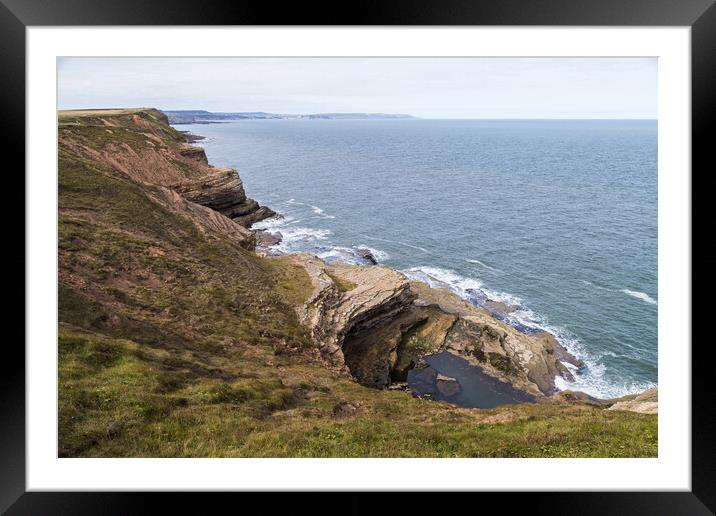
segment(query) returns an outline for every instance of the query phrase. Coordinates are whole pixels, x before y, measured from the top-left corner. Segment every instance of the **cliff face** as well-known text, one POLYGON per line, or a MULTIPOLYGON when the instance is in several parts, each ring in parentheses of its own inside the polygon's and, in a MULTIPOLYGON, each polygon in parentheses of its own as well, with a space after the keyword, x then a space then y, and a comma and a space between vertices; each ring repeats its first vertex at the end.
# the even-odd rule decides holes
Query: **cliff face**
POLYGON ((172 188, 188 200, 208 207, 244 226, 249 227, 254 223, 269 217, 277 215, 271 209, 261 206, 254 200, 247 197, 244 191, 243 183, 235 170, 230 168, 212 168, 205 176, 198 180, 174 184, 172 188))
MULTIPOLYGON (((61 114, 59 122, 59 137, 60 153, 72 158, 88 160, 124 174, 132 180, 143 184, 166 188, 181 195, 186 200, 212 209, 224 215, 245 228, 256 222, 276 214, 272 210, 261 206, 254 200, 247 197, 241 180, 236 170, 227 168, 216 168, 209 165, 203 149, 186 143, 186 137, 169 126, 165 115, 157 110, 110 110, 89 112, 66 112, 61 114)), ((254 238, 250 232, 236 228, 236 232, 248 248, 253 248, 254 238)))

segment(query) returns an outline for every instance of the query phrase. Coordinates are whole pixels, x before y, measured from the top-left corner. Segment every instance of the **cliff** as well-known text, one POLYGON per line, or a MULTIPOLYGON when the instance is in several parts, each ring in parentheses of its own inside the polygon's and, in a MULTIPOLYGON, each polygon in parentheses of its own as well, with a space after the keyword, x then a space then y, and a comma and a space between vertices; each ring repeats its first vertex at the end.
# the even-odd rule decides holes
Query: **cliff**
MULTIPOLYGON (((76 159, 102 166, 123 174, 135 182, 164 189, 179 194, 183 199, 215 210, 245 228, 276 213, 247 197, 237 171, 229 168, 216 168, 209 165, 203 149, 186 143, 186 137, 168 125, 168 118, 158 110, 146 109, 139 110, 73 111, 61 112, 59 118, 59 137, 60 159, 76 159)), ((223 225, 225 230, 236 232, 235 238, 244 242, 245 247, 252 249, 256 241, 250 232, 234 228, 226 221, 218 222, 218 218, 214 217, 214 223, 223 225)), ((176 203, 177 197, 164 193, 170 205, 176 203)))
POLYGON ((446 291, 431 289, 383 266, 328 265, 309 254, 266 257, 255 254, 251 222, 273 213, 247 197, 237 171, 210 167, 201 148, 190 146, 156 109, 61 112, 58 131, 59 431, 59 456, 654 456, 656 452, 656 415, 604 409, 609 403, 595 404, 579 396, 551 396, 555 374, 567 374, 558 359, 564 352, 548 334, 526 337, 446 291), (409 393, 384 389, 402 382, 410 367, 420 367, 421 357, 435 350, 451 351, 544 401, 485 410, 465 409, 412 397, 409 393))

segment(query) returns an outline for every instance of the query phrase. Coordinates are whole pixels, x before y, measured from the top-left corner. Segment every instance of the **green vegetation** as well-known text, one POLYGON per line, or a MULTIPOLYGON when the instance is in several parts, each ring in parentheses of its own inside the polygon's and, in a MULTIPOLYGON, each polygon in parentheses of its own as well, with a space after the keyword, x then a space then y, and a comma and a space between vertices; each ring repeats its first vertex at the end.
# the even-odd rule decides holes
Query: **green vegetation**
POLYGON ((328 276, 333 280, 340 292, 347 292, 352 290, 356 288, 357 284, 353 282, 343 279, 333 273, 327 272, 328 276))
POLYGON ((119 109, 115 110, 75 110, 58 112, 58 127, 60 140, 72 138, 81 143, 100 150, 108 145, 128 144, 135 151, 144 148, 157 148, 166 145, 174 147, 185 140, 182 134, 167 124, 165 115, 158 110, 150 109, 119 109), (148 137, 148 133, 153 133, 159 136, 159 140, 148 137))
MULTIPOLYGON (((154 187, 137 184, 120 172, 75 150, 72 141, 106 145, 104 137, 95 126, 109 122, 131 128, 132 115, 159 126, 169 139, 174 130, 163 124, 161 114, 130 111, 108 115, 87 112, 60 114, 59 225, 59 456, 150 457, 405 457, 409 456, 514 457, 644 457, 657 455, 657 416, 603 410, 578 404, 526 404, 487 410, 468 410, 414 398, 407 393, 368 389, 324 366, 293 309, 308 298, 312 286, 306 272, 287 258, 261 258, 220 235, 200 231, 189 218, 158 203, 154 187), (360 404, 360 410, 352 417, 334 418, 332 408, 342 401, 360 404), (505 422, 481 422, 495 415, 505 422)), ((425 343, 417 334, 406 338, 406 348, 422 350, 425 343)), ((355 285, 337 282, 340 289, 351 290, 355 285)), ((136 146, 152 145, 149 137, 144 143, 137 137, 136 146)))
MULTIPOLYGON (((504 355, 498 353, 490 352, 488 356, 490 364, 497 369, 507 374, 515 374, 517 370, 514 364, 510 358, 504 355)), ((479 358, 478 351, 474 354, 479 358)))
POLYGON ((305 363, 282 362, 261 350, 239 363, 224 362, 225 370, 195 367, 166 350, 143 346, 130 340, 112 339, 61 324, 60 333, 60 456, 69 456, 234 457, 251 456, 294 457, 430 456, 501 457, 654 456, 657 448, 657 426, 655 417, 623 412, 612 412, 590 407, 525 404, 510 407, 512 422, 480 424, 478 418, 502 413, 503 409, 471 411, 410 397, 404 393, 371 390, 344 379, 334 380, 327 371, 305 363), (365 408, 353 419, 336 419, 331 416, 331 408, 341 399, 362 400, 365 408), (263 363, 274 360, 274 368, 263 363))

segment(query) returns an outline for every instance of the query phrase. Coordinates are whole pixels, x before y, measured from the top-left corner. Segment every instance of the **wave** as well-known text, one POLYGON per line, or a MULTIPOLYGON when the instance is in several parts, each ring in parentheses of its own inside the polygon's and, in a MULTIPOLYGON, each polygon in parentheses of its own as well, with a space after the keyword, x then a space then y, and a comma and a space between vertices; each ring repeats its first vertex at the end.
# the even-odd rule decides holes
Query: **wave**
POLYGON ((653 298, 644 292, 636 291, 624 288, 619 290, 605 287, 598 285, 586 280, 582 280, 583 283, 598 289, 611 292, 620 292, 637 299, 639 299, 649 304, 658 305, 658 301, 653 298))
POLYGON ((597 285, 587 280, 580 280, 586 285, 591 286, 597 289, 611 292, 615 292, 615 290, 610 288, 604 287, 600 285, 597 285))
POLYGON ((295 219, 289 216, 279 216, 262 220, 251 225, 251 229, 264 230, 268 230, 277 229, 282 227, 295 221, 295 219))
POLYGON ((305 206, 310 206, 314 214, 318 215, 320 218, 329 219, 335 219, 335 215, 327 215, 323 209, 317 206, 311 205, 307 205, 305 206))
POLYGON ((334 246, 326 247, 322 246, 314 249, 313 252, 321 259, 329 263, 339 261, 356 265, 370 265, 374 264, 369 257, 365 256, 364 252, 369 252, 377 262, 381 262, 389 257, 388 253, 365 246, 346 247, 340 246, 334 246))
POLYGON ((467 262, 480 265, 480 266, 493 271, 498 272, 502 272, 501 270, 494 267, 488 265, 479 260, 475 259, 466 259, 467 262))
POLYGON ((621 289, 620 291, 630 296, 641 300, 646 302, 650 304, 657 305, 658 303, 657 301, 647 294, 642 292, 629 290, 630 289, 621 289))
MULTIPOLYGON (((253 225, 253 229, 264 230, 274 233, 280 233, 282 237, 281 242, 274 246, 275 251, 288 252, 304 251, 312 253, 326 262, 340 261, 358 265, 371 265, 377 262, 382 262, 390 258, 387 252, 363 244, 351 247, 336 246, 324 243, 332 233, 330 229, 296 226, 302 219, 296 219, 290 216, 279 216, 261 221, 253 225), (370 253, 372 258, 365 253, 370 253)), ((325 215, 323 210, 319 207, 298 202, 293 199, 289 199, 288 204, 302 204, 309 207, 321 218, 334 218, 333 216, 325 215)))
POLYGON ((555 379, 555 386, 560 390, 569 390, 580 391, 600 399, 612 399, 617 398, 631 394, 637 394, 654 387, 658 384, 651 382, 627 382, 616 384, 606 379, 605 374, 606 368, 602 363, 596 364, 587 364, 590 372, 589 376, 576 374, 572 370, 575 381, 570 383, 558 375, 555 379))
POLYGON ((301 243, 321 241, 325 240, 333 233, 328 229, 303 227, 294 225, 302 221, 289 216, 280 216, 263 220, 252 225, 252 229, 263 230, 274 233, 279 232, 282 237, 281 243, 276 246, 280 250, 286 252, 294 251, 296 246, 301 243))
POLYGON ((433 288, 447 288, 464 298, 469 297, 469 290, 481 289, 483 283, 476 279, 463 277, 451 270, 428 266, 419 266, 400 271, 411 279, 422 281, 433 288))
POLYGON ((292 205, 297 206, 295 205, 304 206, 310 208, 312 212, 316 215, 321 218, 328 219, 336 219, 335 215, 329 215, 325 213, 324 209, 318 206, 298 201, 297 202, 295 198, 291 198, 284 202, 284 204, 292 205))
POLYGON ((327 229, 316 229, 304 227, 294 227, 292 228, 284 228, 280 231, 283 237, 283 242, 290 243, 293 241, 308 241, 325 240, 333 233, 327 229))

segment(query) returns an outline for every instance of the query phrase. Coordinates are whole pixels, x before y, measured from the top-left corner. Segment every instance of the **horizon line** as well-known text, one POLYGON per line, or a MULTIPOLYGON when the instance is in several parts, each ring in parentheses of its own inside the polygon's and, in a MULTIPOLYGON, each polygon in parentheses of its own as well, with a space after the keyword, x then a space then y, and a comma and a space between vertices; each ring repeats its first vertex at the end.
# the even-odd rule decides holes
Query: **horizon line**
MULTIPOLYGON (((224 114, 245 113, 263 113, 276 115, 299 116, 341 114, 393 115, 404 117, 408 117, 419 120, 647 120, 658 121, 658 117, 621 116, 615 117, 577 116, 569 116, 563 117, 547 116, 521 117, 517 116, 497 117, 462 117, 420 116, 407 113, 392 113, 380 111, 337 111, 315 112, 293 113, 284 113, 269 111, 231 111, 221 110, 211 111, 204 109, 189 109, 185 108, 181 109, 157 108, 146 106, 138 106, 136 107, 111 107, 73 108, 57 108, 57 111, 80 111, 134 109, 156 109, 160 111, 205 111, 209 113, 220 113, 224 114)), ((410 118, 401 118, 404 120, 410 118)))

